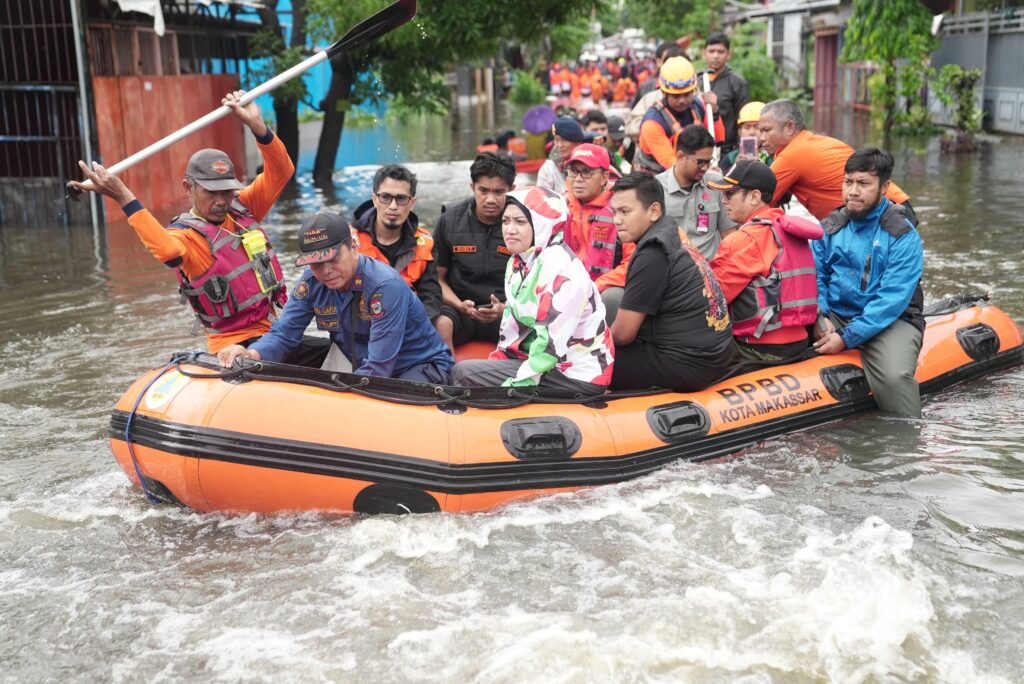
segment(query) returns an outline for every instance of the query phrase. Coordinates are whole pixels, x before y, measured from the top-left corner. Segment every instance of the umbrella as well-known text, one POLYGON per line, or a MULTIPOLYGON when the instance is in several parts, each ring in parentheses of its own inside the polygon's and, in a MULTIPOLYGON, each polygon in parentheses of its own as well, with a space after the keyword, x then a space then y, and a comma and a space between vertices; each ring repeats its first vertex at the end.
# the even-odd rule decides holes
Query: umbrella
POLYGON ((538 105, 526 111, 522 119, 522 126, 525 131, 536 134, 540 134, 549 130, 556 118, 556 114, 552 108, 546 105, 538 105))

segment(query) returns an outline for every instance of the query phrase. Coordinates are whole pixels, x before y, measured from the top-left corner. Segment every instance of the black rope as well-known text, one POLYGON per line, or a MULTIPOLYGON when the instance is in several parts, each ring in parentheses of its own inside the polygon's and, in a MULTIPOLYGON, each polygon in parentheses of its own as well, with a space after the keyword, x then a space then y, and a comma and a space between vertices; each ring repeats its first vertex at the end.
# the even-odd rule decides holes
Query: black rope
POLYGON ((442 409, 461 406, 486 410, 496 410, 520 407, 531 403, 552 404, 578 404, 665 393, 672 390, 656 388, 598 394, 570 393, 558 390, 511 388, 470 388, 441 385, 430 385, 395 379, 356 375, 247 359, 239 356, 232 369, 222 369, 214 356, 199 352, 191 352, 185 358, 177 360, 177 370, 189 378, 242 381, 259 380, 270 382, 282 382, 353 394, 404 405, 421 406, 435 406, 442 409), (190 364, 209 369, 204 371, 186 370, 181 364, 190 364))

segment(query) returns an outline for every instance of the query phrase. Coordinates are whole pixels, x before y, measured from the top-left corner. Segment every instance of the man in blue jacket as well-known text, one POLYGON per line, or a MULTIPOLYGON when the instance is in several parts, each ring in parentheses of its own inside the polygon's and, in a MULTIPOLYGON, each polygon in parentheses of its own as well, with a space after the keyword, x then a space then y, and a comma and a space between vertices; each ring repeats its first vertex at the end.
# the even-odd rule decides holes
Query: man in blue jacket
POLYGON ((256 360, 280 361, 301 342, 303 333, 314 316, 318 329, 326 331, 351 361, 354 373, 440 384, 447 383, 454 358, 429 320, 422 304, 400 275, 388 265, 360 254, 352 244, 349 224, 335 213, 323 212, 306 221, 300 230, 299 241, 300 253, 295 265, 309 267, 298 280, 280 317, 263 337, 247 349, 237 345, 226 347, 218 355, 221 364, 229 368, 239 355, 256 360))
POLYGON ((891 154, 875 148, 866 148, 853 153, 844 166, 843 205, 822 221, 825 237, 812 243, 817 269, 820 319, 816 331, 815 347, 821 354, 835 354, 847 349, 858 349, 869 386, 880 409, 913 417, 921 417, 920 388, 914 376, 923 337, 923 296, 920 284, 923 267, 923 249, 921 239, 906 209, 885 197, 894 163, 891 154))

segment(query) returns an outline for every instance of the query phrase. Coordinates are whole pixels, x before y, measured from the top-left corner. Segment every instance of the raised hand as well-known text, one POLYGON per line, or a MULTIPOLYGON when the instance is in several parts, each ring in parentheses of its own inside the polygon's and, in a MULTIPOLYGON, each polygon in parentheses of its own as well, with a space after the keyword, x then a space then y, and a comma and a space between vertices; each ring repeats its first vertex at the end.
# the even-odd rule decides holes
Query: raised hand
POLYGON ((222 105, 228 106, 236 117, 251 130, 256 137, 261 137, 265 135, 268 129, 266 124, 263 119, 260 107, 255 101, 251 102, 244 106, 240 105, 239 101, 245 93, 244 89, 227 93, 222 100, 222 105))

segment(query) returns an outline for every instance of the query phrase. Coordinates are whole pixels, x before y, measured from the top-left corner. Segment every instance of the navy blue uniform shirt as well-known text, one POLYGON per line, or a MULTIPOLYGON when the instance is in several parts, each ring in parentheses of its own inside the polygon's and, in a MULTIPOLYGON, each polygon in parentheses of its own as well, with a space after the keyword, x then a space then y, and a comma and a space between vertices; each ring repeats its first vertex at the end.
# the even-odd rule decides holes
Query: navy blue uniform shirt
POLYGON ((310 321, 315 317, 318 329, 327 331, 349 358, 355 357, 359 363, 355 373, 383 377, 395 377, 420 364, 431 362, 447 372, 454 363, 453 356, 429 320, 421 302, 399 274, 388 265, 360 255, 352 284, 348 291, 331 290, 318 282, 307 268, 292 288, 285 308, 266 334, 250 347, 268 361, 280 361, 298 346, 310 321))

